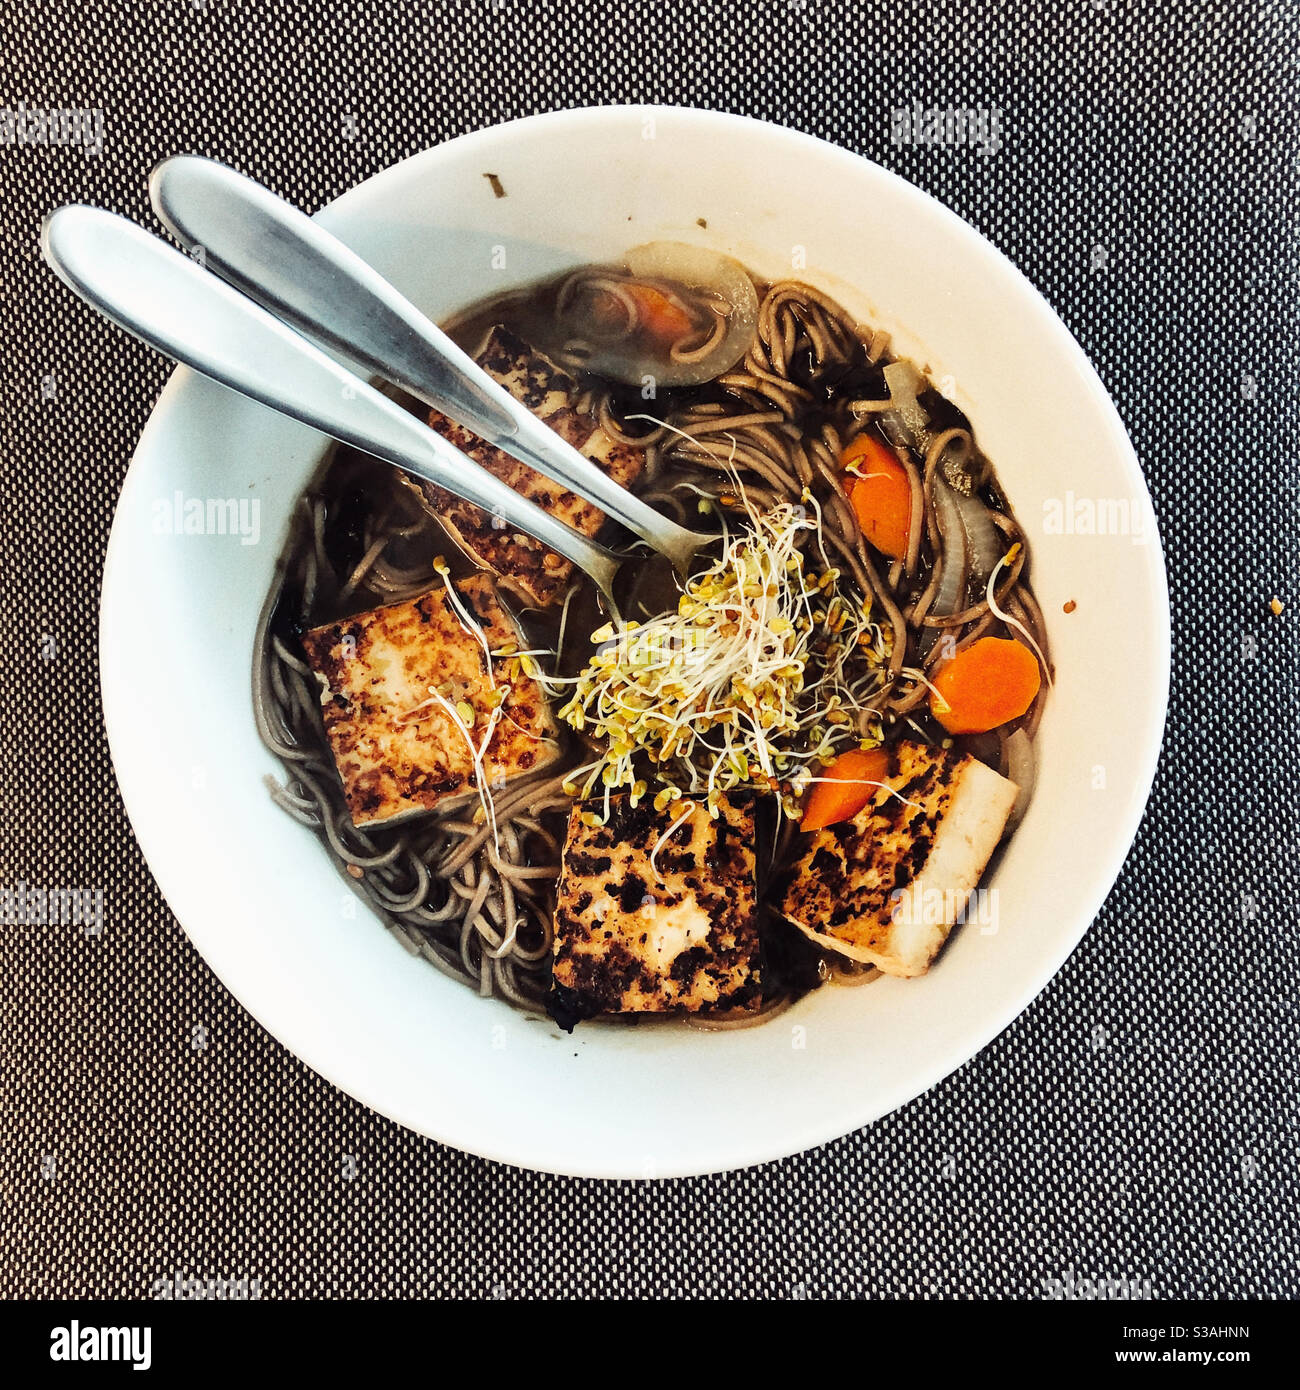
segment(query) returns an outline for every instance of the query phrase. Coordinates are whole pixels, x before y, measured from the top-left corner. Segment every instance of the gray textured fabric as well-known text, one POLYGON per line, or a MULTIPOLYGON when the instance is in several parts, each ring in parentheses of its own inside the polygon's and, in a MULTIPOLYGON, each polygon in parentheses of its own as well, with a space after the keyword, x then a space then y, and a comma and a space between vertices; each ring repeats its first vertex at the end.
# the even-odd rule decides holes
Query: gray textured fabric
POLYGON ((6 20, 0 103, 101 109, 103 150, 0 145, 4 528, 0 564, 6 659, 0 671, 0 884, 103 888, 105 931, 4 927, 0 1053, 0 1292, 9 1295, 148 1295, 156 1279, 182 1274, 257 1279, 263 1295, 1033 1295, 1054 1278, 1132 1278, 1158 1296, 1297 1296, 1297 908, 1297 263, 1296 28, 1292 6, 1266 3, 991 5, 429 3, 406 7, 112 1, 89 7, 13 5, 6 20), (311 209, 394 160, 458 133, 539 109, 642 99, 736 110, 798 127, 872 156, 933 192, 1003 248, 1060 309, 1114 393, 1150 479, 1168 550, 1177 635, 1167 748, 1149 813, 1119 884, 1083 945, 1033 1007, 985 1052, 929 1094, 869 1130, 779 1165, 700 1181, 602 1185, 515 1172, 433 1145, 367 1112, 291 1058, 231 1001, 167 911, 131 837, 101 734, 95 644, 99 565, 129 451, 168 372, 162 361, 91 318, 39 263, 35 233, 45 210, 82 198, 148 220, 144 174, 163 155, 191 148, 231 161, 311 209), (914 103, 1000 112, 1000 150, 892 144, 889 110, 914 103))

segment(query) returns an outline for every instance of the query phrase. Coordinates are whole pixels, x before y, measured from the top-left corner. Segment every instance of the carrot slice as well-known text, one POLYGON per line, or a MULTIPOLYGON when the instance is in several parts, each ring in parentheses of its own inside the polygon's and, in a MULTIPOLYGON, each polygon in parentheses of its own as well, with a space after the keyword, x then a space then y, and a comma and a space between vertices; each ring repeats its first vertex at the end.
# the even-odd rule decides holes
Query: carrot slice
POLYGON ((669 295, 651 285, 631 284, 626 287, 628 292, 637 303, 639 311, 639 324, 641 332, 654 344, 666 348, 679 341, 693 330, 694 325, 688 313, 669 295))
POLYGON ((1023 644, 1014 640, 987 637, 980 639, 948 661, 935 675, 930 700, 931 711, 940 724, 952 734, 984 733, 1027 712, 1040 689, 1041 673, 1037 657, 1023 644))
POLYGON ((889 758, 884 749, 862 750, 855 749, 841 753, 820 775, 829 780, 816 782, 812 787, 805 806, 801 826, 802 831, 817 830, 827 825, 851 819, 872 799, 888 772, 889 758))
POLYGON ((860 526, 866 538, 877 550, 894 559, 906 558, 910 528, 912 501, 911 488, 907 472, 887 446, 873 436, 862 434, 850 442, 840 454, 841 467, 857 464, 848 482, 849 496, 860 526))

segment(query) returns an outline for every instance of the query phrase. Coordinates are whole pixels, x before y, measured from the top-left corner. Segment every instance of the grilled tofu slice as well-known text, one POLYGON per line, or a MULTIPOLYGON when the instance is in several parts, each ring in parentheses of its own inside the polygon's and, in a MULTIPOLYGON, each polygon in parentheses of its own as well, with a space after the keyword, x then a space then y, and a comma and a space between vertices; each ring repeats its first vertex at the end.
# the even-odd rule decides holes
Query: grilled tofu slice
POLYGON ((596 1015, 758 1007, 761 988, 752 800, 720 803, 718 819, 711 819, 702 801, 688 812, 684 801, 657 813, 646 802, 633 809, 627 794, 612 798, 609 824, 593 827, 582 824, 582 804, 571 811, 556 908, 552 992, 547 1005, 553 1017, 569 1030, 581 1019, 596 1015))
POLYGON ((820 946, 874 965, 887 974, 910 977, 925 973, 965 908, 1002 833, 1018 792, 1017 786, 976 759, 917 742, 905 742, 894 751, 886 784, 854 820, 818 830, 794 871, 783 900, 783 914, 820 946))
MULTIPOLYGON (((301 636, 308 660, 322 684, 322 716, 354 825, 367 828, 464 800, 478 788, 479 776, 466 734, 430 693, 435 688, 456 706, 476 746, 480 746, 492 712, 492 684, 481 640, 461 623, 441 585, 419 597, 312 629, 301 636)), ((546 697, 537 682, 523 675, 511 680, 502 714, 481 761, 488 786, 544 766, 559 755, 556 727, 546 697)), ((519 631, 496 598, 489 576, 479 574, 459 582, 456 590, 478 620, 492 652, 522 643, 519 631)))
MULTIPOLYGON (((644 450, 615 442, 590 415, 576 409, 580 390, 574 379, 505 328, 494 327, 476 361, 501 385, 570 444, 595 462, 618 483, 626 487, 638 478, 646 464, 644 450)), ((429 483, 417 484, 454 539, 478 563, 494 571, 505 586, 531 606, 545 608, 559 602, 569 584, 573 565, 532 538, 509 529, 480 509, 429 483)), ((435 411, 430 412, 429 425, 481 465, 548 512, 580 532, 595 537, 606 517, 599 509, 435 411)))

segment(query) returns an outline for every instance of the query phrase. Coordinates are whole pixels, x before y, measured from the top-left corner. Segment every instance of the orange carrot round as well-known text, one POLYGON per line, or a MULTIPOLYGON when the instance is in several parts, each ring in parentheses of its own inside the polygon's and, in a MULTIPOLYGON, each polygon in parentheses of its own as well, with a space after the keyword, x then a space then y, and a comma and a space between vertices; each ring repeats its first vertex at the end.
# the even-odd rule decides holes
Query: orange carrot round
POLYGON ((640 331, 655 345, 668 348, 691 332, 694 326, 689 314, 672 297, 651 285, 633 284, 626 288, 638 305, 640 331))
POLYGON ((827 780, 814 783, 807 799, 801 824, 802 831, 812 831, 834 823, 851 819, 870 801, 887 775, 889 764, 888 754, 883 749, 863 750, 853 749, 839 755, 820 775, 827 780))
POLYGON ((1040 688, 1041 674, 1037 657, 1023 644, 1014 640, 986 637, 972 644, 939 669, 935 676, 930 701, 931 712, 941 725, 952 734, 982 733, 1016 718, 1028 711, 1040 688))
POLYGON ((864 536, 877 550, 894 559, 905 559, 907 551, 912 507, 911 485, 906 471, 886 445, 871 435, 863 434, 853 439, 840 454, 841 467, 856 466, 847 483, 850 499, 864 536))

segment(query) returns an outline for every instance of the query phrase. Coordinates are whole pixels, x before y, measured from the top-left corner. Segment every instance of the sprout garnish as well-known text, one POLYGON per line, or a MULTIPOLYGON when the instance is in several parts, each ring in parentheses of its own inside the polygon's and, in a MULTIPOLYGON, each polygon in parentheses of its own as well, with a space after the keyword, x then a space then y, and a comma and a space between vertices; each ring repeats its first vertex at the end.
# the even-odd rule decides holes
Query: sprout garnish
POLYGON ((577 679, 559 717, 607 746, 601 758, 572 773, 565 790, 585 798, 603 790, 606 816, 612 791, 628 787, 634 804, 647 794, 649 769, 662 788, 654 799, 658 811, 684 793, 703 798, 712 815, 727 790, 750 785, 777 793, 787 814, 796 814, 796 801, 816 773, 848 742, 877 746, 878 721, 864 734, 857 722, 883 684, 882 668, 892 635, 875 623, 858 595, 840 590, 838 569, 811 567, 799 544, 811 532, 817 541, 821 514, 807 492, 803 505, 784 503, 762 513, 745 501, 751 527, 737 536, 726 535, 719 560, 684 584, 676 609, 649 620, 607 624, 591 636, 599 649, 577 679))

